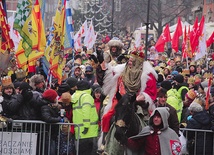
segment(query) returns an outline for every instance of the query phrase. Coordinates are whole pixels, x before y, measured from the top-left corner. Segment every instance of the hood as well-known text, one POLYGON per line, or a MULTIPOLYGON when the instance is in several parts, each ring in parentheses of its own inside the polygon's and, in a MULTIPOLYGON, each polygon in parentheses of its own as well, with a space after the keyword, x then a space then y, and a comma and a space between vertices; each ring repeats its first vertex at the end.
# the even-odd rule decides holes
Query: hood
POLYGON ((140 139, 138 138, 143 137, 151 134, 151 132, 153 129, 153 117, 156 112, 157 111, 158 111, 162 119, 162 123, 163 125, 161 129, 160 130, 162 131, 168 128, 169 124, 168 126, 168 119, 169 115, 170 115, 168 111, 170 109, 166 107, 159 107, 155 109, 151 115, 151 116, 149 120, 149 126, 144 127, 142 131, 137 135, 130 137, 132 139, 140 139))
POLYGON ((199 112, 194 113, 192 118, 194 119, 201 124, 206 125, 208 125, 210 122, 210 117, 208 113, 204 110, 199 112))
POLYGON ((169 124, 168 126, 168 119, 170 114, 169 113, 169 108, 165 107, 159 107, 155 109, 152 113, 149 120, 149 126, 152 127, 153 127, 153 117, 156 111, 158 111, 160 114, 162 119, 163 127, 162 126, 161 130, 166 130, 164 129, 168 128, 169 124))
POLYGON ((86 89, 88 90, 76 90, 74 94, 72 96, 72 100, 71 101, 73 104, 78 103, 79 97, 83 94, 90 94, 91 96, 91 89, 86 89))

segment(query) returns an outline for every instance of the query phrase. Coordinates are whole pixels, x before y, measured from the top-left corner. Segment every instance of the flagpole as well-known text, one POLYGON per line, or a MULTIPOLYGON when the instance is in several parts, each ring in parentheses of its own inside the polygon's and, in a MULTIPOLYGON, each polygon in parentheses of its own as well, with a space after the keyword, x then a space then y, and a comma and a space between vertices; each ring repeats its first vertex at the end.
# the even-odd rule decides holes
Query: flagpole
POLYGON ((150 0, 148 0, 147 9, 147 20, 145 24, 146 26, 146 32, 145 45, 145 60, 147 60, 147 56, 148 46, 148 36, 149 26, 150 22, 149 24, 149 18, 150 4, 150 0))
POLYGON ((111 23, 112 21, 111 28, 111 38, 113 38, 113 27, 114 23, 113 25, 114 19, 114 0, 112 0, 112 17, 111 21, 112 19, 111 23))

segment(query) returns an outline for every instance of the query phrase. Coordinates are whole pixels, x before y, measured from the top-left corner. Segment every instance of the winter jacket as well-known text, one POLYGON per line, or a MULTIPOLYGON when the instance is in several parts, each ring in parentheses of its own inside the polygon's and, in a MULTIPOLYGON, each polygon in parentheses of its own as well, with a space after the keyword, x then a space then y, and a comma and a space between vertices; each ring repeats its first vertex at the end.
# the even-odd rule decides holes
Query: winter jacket
MULTIPOLYGON (((72 96, 73 117, 73 123, 78 124, 80 128, 80 134, 79 132, 80 139, 82 139, 96 137, 98 136, 98 117, 94 103, 94 99, 93 98, 90 94, 91 94, 91 90, 89 89, 87 90, 76 90, 76 91, 72 96), (84 128, 88 128, 88 132, 85 134, 81 133, 84 131, 84 128)), ((78 128, 76 125, 75 130, 75 137, 77 140, 78 134, 78 128)))
POLYGON ((59 114, 59 109, 55 107, 52 106, 51 103, 50 104, 42 106, 41 109, 41 114, 42 120, 48 123, 56 123, 60 122, 61 118, 59 114))
POLYGON ((175 89, 171 89, 167 91, 167 100, 166 102, 174 108, 175 108, 179 122, 181 121, 181 116, 183 107, 183 103, 181 99, 179 98, 179 94, 177 90, 175 89))
MULTIPOLYGON (((193 140, 191 139, 195 139, 196 146, 195 151, 197 152, 194 152, 194 148, 193 146, 192 150, 189 150, 189 154, 192 155, 202 155, 204 150, 206 155, 210 155, 212 154, 213 138, 212 139, 213 135, 212 133, 206 133, 206 136, 204 132, 197 132, 197 133, 190 131, 188 131, 183 134, 187 136, 187 141, 189 142, 193 140), (205 142, 205 147, 204 145, 205 142)), ((202 112, 195 112, 192 116, 187 122, 187 126, 186 128, 192 129, 196 129, 209 130, 211 125, 210 118, 209 114, 205 111, 200 111, 202 112)))
POLYGON ((18 114, 12 119, 30 120, 41 120, 41 110, 40 112, 41 106, 48 104, 48 102, 43 99, 42 98, 40 94, 36 92, 32 92, 33 94, 32 98, 29 101, 27 98, 27 100, 20 94, 13 96, 9 103, 9 107, 12 112, 18 114))

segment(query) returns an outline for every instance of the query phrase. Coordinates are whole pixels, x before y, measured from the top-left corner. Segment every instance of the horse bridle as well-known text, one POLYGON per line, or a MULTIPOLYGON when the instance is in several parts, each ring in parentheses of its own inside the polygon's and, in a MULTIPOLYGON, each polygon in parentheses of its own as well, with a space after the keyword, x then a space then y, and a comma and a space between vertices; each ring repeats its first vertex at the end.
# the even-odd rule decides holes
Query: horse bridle
POLYGON ((126 134, 129 128, 130 127, 126 125, 124 121, 120 119, 121 120, 117 120, 115 124, 117 126, 121 128, 125 128, 125 130, 124 134, 126 134))

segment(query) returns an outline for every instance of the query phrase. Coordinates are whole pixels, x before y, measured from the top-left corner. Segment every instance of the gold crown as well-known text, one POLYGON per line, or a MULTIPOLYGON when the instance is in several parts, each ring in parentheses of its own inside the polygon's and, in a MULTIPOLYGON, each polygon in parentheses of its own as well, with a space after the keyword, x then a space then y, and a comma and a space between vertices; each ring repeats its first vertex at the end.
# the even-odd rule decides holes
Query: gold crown
POLYGON ((173 67, 169 66, 164 67, 170 71, 173 69, 171 68, 173 67))
POLYGON ((205 73, 203 76, 204 79, 208 79, 213 77, 213 74, 211 73, 205 73))
POLYGON ((182 61, 181 60, 181 58, 179 57, 177 57, 173 60, 176 62, 182 61))
POLYGON ((190 74, 190 70, 188 69, 183 69, 182 74, 185 75, 189 75, 190 74))
POLYGON ((187 83, 190 84, 194 84, 195 82, 195 78, 193 77, 189 77, 187 83))
POLYGON ((16 76, 17 79, 21 79, 26 77, 26 71, 25 71, 21 69, 17 69, 15 72, 16 76))
POLYGON ((196 66, 196 64, 193 60, 190 64, 190 66, 196 66))
POLYGON ((160 67, 165 68, 166 66, 166 64, 162 62, 162 63, 159 64, 160 67))
POLYGON ((1 78, 2 86, 5 86, 3 87, 11 85, 12 83, 11 77, 9 76, 5 76, 1 78))
POLYGON ((209 63, 209 65, 214 66, 214 61, 212 59, 209 63))
POLYGON ((203 105, 203 99, 202 101, 201 97, 196 96, 196 98, 192 101, 201 105, 203 105))

